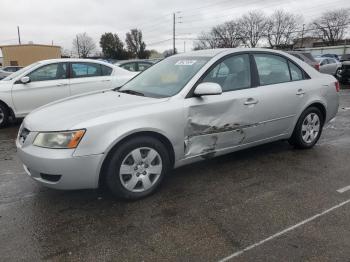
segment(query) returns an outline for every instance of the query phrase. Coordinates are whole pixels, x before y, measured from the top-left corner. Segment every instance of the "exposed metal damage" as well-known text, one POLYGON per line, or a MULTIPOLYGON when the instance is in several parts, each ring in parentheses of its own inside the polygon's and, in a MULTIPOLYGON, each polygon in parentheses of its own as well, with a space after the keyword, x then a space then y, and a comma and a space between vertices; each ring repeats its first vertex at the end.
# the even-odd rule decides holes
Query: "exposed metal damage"
POLYGON ((188 120, 185 141, 185 156, 194 156, 199 155, 204 158, 209 158, 214 157, 217 150, 230 147, 233 145, 243 144, 246 138, 246 133, 245 129, 251 127, 259 125, 259 123, 252 123, 254 124, 239 122, 229 123, 234 119, 227 119, 227 114, 222 113, 209 116, 202 115, 205 113, 197 111, 198 108, 191 108, 188 120))

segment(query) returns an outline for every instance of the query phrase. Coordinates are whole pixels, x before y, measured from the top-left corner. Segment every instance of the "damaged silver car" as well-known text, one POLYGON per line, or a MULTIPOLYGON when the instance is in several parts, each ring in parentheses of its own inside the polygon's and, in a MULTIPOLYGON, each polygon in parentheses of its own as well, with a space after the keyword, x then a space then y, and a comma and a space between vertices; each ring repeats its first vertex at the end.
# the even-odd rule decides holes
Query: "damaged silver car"
POLYGON ((128 199, 137 199, 151 194, 160 184, 167 172, 172 168, 277 140, 287 140, 296 147, 305 149, 313 147, 320 137, 324 124, 334 118, 338 110, 339 100, 338 96, 339 84, 333 76, 322 74, 300 60, 286 53, 263 49, 219 49, 215 50, 196 51, 173 56, 162 61, 145 71, 117 90, 104 91, 97 94, 86 94, 52 103, 33 112, 25 118, 19 132, 17 142, 18 154, 28 175, 41 184, 56 189, 76 189, 95 188, 105 183, 116 196, 128 199))

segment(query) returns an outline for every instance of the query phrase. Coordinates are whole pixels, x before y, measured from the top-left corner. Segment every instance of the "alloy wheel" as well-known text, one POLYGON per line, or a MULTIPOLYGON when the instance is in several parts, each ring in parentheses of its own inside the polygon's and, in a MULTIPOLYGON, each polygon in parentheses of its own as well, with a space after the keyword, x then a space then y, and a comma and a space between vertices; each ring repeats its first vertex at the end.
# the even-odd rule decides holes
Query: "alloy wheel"
POLYGON ((143 192, 148 190, 152 188, 156 183, 160 177, 163 168, 162 164, 162 160, 159 153, 155 150, 151 148, 145 147, 137 148, 131 151, 123 160, 120 167, 119 174, 120 180, 125 189, 132 192, 143 192))
POLYGON ((0 109, 0 124, 2 124, 5 118, 5 115, 1 108, 0 109))
POLYGON ((316 140, 320 130, 321 124, 319 116, 315 113, 309 113, 305 118, 302 124, 302 131, 301 129, 302 134, 302 138, 305 143, 310 144, 314 142, 316 140))

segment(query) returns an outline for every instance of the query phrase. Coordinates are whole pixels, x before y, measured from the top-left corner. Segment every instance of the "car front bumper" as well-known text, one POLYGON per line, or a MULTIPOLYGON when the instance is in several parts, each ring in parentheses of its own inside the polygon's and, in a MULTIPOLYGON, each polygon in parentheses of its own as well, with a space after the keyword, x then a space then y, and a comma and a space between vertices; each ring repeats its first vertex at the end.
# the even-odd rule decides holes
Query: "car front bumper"
POLYGON ((17 153, 24 166, 26 173, 33 179, 39 183, 47 187, 64 190, 85 189, 92 189, 98 187, 99 174, 100 168, 103 158, 103 154, 74 157, 74 150, 68 149, 52 149, 42 148, 27 144, 21 145, 17 138, 17 153))

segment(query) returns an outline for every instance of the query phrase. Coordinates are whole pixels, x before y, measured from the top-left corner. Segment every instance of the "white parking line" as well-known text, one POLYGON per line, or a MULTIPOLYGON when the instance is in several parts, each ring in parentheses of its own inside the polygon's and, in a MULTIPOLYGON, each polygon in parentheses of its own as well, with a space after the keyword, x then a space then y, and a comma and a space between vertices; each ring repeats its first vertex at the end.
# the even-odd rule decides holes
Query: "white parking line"
POLYGON ((337 190, 338 193, 343 193, 350 190, 350 185, 348 186, 347 186, 343 188, 337 190))
POLYGON ((322 213, 317 214, 307 219, 302 221, 297 224, 283 230, 267 238, 249 246, 226 257, 220 260, 219 262, 224 262, 241 255, 242 254, 257 247, 266 243, 287 233, 312 221, 329 213, 345 205, 350 203, 350 199, 349 199, 345 201, 322 212, 322 213))

